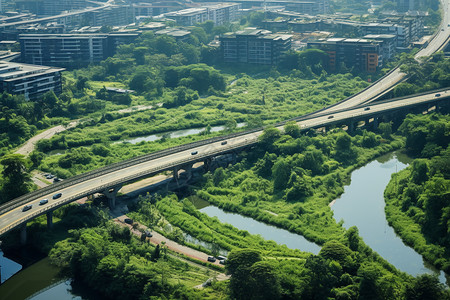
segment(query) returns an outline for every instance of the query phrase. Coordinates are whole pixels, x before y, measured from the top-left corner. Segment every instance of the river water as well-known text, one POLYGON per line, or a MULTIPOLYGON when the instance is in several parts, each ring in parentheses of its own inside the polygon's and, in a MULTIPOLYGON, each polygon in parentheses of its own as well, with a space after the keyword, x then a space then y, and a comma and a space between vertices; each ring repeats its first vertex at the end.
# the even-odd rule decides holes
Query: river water
MULTIPOLYGON (((196 128, 176 130, 170 131, 154 134, 143 136, 130 138, 117 141, 112 144, 128 143, 132 144, 136 144, 140 142, 150 142, 160 140, 164 135, 168 135, 169 138, 176 138, 181 137, 198 134, 205 131, 206 127, 202 127, 200 128, 196 128)), ((56 149, 48 152, 47 155, 61 155, 65 154, 68 150, 60 149, 56 149)), ((211 126, 211 132, 217 132, 225 130, 225 126, 211 126)), ((242 123, 237 123, 237 128, 245 127, 246 123, 244 122, 242 123)))
MULTIPOLYGON (((171 131, 155 134, 144 136, 126 139, 115 142, 114 144, 119 143, 127 143, 136 144, 143 141, 147 142, 151 141, 155 141, 161 139, 164 135, 168 135, 168 137, 173 138, 183 137, 186 136, 198 134, 206 130, 206 126, 201 128, 196 128, 177 130, 171 131)), ((225 126, 211 126, 211 132, 217 132, 225 130, 225 126)), ((247 123, 237 123, 237 128, 243 127, 247 123)))
POLYGON ((272 240, 279 244, 284 244, 289 248, 318 254, 320 250, 320 247, 314 243, 307 240, 302 236, 297 234, 292 233, 286 230, 275 227, 238 214, 226 212, 219 208, 214 206, 208 206, 199 210, 211 217, 216 217, 223 223, 228 223, 241 230, 245 230, 252 234, 257 234, 267 240, 272 240))
MULTIPOLYGON (((420 255, 411 248, 405 245, 386 221, 384 210, 384 199, 383 194, 392 174, 404 169, 410 161, 407 157, 399 154, 389 154, 379 158, 352 173, 350 186, 345 186, 345 190, 341 197, 337 199, 332 207, 336 221, 343 220, 345 229, 357 225, 360 235, 366 244, 397 268, 414 276, 425 273, 432 273, 439 274, 439 279, 444 284, 446 280, 444 273, 436 271, 425 263, 420 255)), ((60 276, 57 269, 48 264, 48 259, 44 259, 20 272, 0 286, 0 299, 23 299, 33 296, 28 299, 86 299, 100 299, 100 297, 85 287, 74 287, 71 280, 60 276)), ((316 254, 320 251, 320 247, 301 236, 289 232, 237 214, 225 212, 217 207, 209 206, 204 203, 196 204, 201 211, 212 217, 216 216, 221 222, 228 223, 241 230, 246 230, 250 233, 259 235, 268 240, 272 240, 280 244, 284 244, 290 248, 310 252, 316 254)), ((9 276, 20 270, 21 266, 5 258, 1 254, 0 261, 2 276, 2 282, 9 276)))
MULTIPOLYGON (((439 272, 435 270, 430 266, 426 264, 421 256, 411 248, 403 243, 400 237, 395 234, 394 230, 387 222, 384 210, 385 205, 384 196, 384 191, 391 178, 391 174, 395 173, 405 168, 411 160, 407 157, 403 155, 395 153, 391 153, 378 158, 370 163, 359 169, 354 171, 351 176, 351 184, 345 187, 345 190, 341 197, 337 199, 332 208, 336 221, 343 220, 345 229, 353 226, 357 226, 359 230, 359 235, 363 238, 364 242, 385 259, 397 268, 414 276, 425 273, 434 274, 439 274, 439 272)), ((442 283, 446 282, 444 271, 440 273, 439 278, 442 283)))

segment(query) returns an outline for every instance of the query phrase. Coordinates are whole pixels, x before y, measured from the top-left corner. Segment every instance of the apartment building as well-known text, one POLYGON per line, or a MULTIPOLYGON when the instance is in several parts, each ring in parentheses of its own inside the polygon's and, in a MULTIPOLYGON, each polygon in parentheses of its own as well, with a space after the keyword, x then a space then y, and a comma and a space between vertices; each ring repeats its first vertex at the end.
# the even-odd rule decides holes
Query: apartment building
POLYGON ((19 40, 21 47, 21 60, 26 63, 44 65, 72 68, 86 65, 90 63, 97 63, 114 54, 118 45, 131 43, 138 37, 138 33, 111 33, 109 34, 23 34, 19 36, 19 40))
POLYGON ((76 10, 85 8, 88 6, 96 6, 88 1, 84 0, 15 0, 15 7, 17 11, 28 11, 33 13, 39 16, 49 16, 61 14, 62 12, 76 10))
POLYGON ((339 70, 344 66, 348 68, 353 68, 359 71, 372 73, 382 66, 383 60, 383 56, 382 49, 379 42, 365 39, 328 38, 330 39, 307 43, 308 48, 315 48, 323 50, 328 54, 329 60, 328 66, 331 71, 339 70))
POLYGON ((189 26, 193 25, 197 23, 201 23, 209 20, 213 21, 215 25, 220 25, 234 21, 239 18, 239 12, 241 5, 237 3, 220 3, 214 4, 204 5, 200 7, 196 8, 191 8, 173 12, 167 13, 164 15, 168 18, 175 20, 177 24, 185 26, 189 26))
POLYGON ((44 66, 40 66, 0 61, 0 91, 12 94, 23 94, 27 100, 36 100, 48 91, 53 90, 56 94, 62 93, 61 73, 65 69, 61 68, 56 68, 44 66))
POLYGON ((396 47, 404 48, 409 46, 410 42, 410 34, 409 27, 401 25, 389 23, 371 23, 367 24, 362 24, 361 27, 363 35, 374 34, 391 34, 397 36, 397 42, 396 47))
POLYGON ((220 37, 221 49, 224 62, 234 62, 256 64, 262 64, 266 65, 275 64, 279 61, 281 55, 291 48, 292 35, 284 34, 274 34, 267 30, 251 28, 233 33, 228 33, 220 37))
POLYGON ((396 52, 397 37, 395 35, 383 34, 371 34, 363 37, 365 39, 375 41, 379 43, 380 44, 383 56, 383 60, 387 60, 393 58, 396 52))

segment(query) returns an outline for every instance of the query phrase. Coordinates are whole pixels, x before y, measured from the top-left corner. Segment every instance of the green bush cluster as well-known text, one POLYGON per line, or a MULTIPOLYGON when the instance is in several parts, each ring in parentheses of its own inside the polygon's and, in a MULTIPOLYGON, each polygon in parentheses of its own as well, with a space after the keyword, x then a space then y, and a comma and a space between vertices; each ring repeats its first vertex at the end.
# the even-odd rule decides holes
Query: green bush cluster
POLYGON ((408 150, 417 157, 410 167, 393 176, 385 192, 386 208, 386 215, 389 222, 404 241, 422 255, 430 262, 438 268, 450 274, 450 238, 448 234, 450 227, 450 203, 449 199, 450 189, 450 150, 448 146, 450 133, 450 119, 448 115, 429 114, 431 115, 409 115, 399 129, 406 137, 406 145, 408 150))

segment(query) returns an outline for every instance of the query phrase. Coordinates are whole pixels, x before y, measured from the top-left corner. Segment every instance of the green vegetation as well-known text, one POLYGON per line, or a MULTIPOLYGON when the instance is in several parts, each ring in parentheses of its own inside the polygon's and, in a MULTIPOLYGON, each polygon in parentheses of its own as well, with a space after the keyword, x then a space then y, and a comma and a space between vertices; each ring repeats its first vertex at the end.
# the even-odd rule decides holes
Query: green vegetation
POLYGON ((177 99, 164 102, 164 106, 172 107, 174 103, 183 102, 190 103, 180 106, 133 113, 105 113, 97 116, 77 127, 57 135, 49 140, 43 140, 38 143, 38 151, 44 153, 56 149, 71 149, 66 155, 44 157, 40 169, 55 172, 63 178, 128 158, 187 142, 213 136, 219 134, 205 132, 200 135, 174 139, 163 139, 156 142, 142 143, 136 145, 126 144, 113 144, 114 141, 126 139, 126 138, 166 132, 171 130, 222 125, 229 132, 236 129, 236 122, 245 122, 248 128, 292 118, 333 103, 366 86, 360 78, 352 79, 351 74, 341 75, 331 75, 321 82, 315 79, 301 79, 296 77, 280 76, 276 78, 256 79, 243 75, 231 84, 223 96, 213 96, 199 98, 189 89, 175 88, 174 93, 178 93, 177 99), (87 160, 82 162, 74 159, 79 151, 87 160), (65 163, 71 160, 71 166, 65 163), (102 153, 108 153, 105 157, 102 153))
POLYGON ((52 263, 69 270, 75 280, 79 280, 111 299, 148 299, 154 297, 164 297, 168 299, 192 299, 207 298, 208 292, 193 289, 192 287, 206 281, 209 276, 205 271, 191 266, 187 263, 167 256, 165 247, 154 246, 144 241, 140 241, 132 236, 128 227, 123 227, 109 222, 100 227, 95 227, 87 229, 72 230, 69 238, 57 243, 50 252, 49 256, 52 263))
POLYGON ((438 115, 434 114, 422 116, 408 116, 399 129, 406 137, 406 146, 410 153, 418 157, 410 167, 393 176, 385 192, 386 206, 386 218, 405 243, 409 245, 439 269, 443 269, 446 273, 450 273, 450 241, 449 237, 450 223, 450 177, 450 148, 448 147, 450 131, 450 119, 448 115, 438 115))
POLYGON ((419 62, 413 58, 413 54, 403 54, 400 59, 401 66, 401 70, 406 73, 408 77, 407 81, 399 84, 394 88, 393 93, 395 97, 404 96, 450 86, 450 59, 446 58, 442 52, 438 52, 430 57, 424 58, 424 62, 419 62))

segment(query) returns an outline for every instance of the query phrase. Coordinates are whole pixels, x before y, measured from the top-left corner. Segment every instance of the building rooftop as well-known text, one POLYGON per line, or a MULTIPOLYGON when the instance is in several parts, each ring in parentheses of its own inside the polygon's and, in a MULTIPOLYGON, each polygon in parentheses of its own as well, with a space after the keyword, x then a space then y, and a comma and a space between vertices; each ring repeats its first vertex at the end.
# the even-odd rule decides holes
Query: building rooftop
POLYGON ((16 63, 4 61, 0 61, 0 80, 7 82, 13 81, 19 78, 23 79, 31 77, 37 75, 35 74, 40 74, 51 73, 59 71, 64 71, 64 68, 57 68, 45 66, 33 65, 28 64, 16 63))
POLYGON ((369 35, 365 35, 364 38, 369 39, 392 39, 396 37, 395 35, 387 34, 367 34, 369 35))
POLYGON ((155 32, 155 34, 160 35, 164 35, 164 34, 175 37, 183 37, 188 35, 192 32, 189 31, 177 28, 165 28, 167 29, 160 30, 155 32))
POLYGON ((164 14, 169 17, 182 16, 191 16, 195 15, 199 13, 206 13, 208 9, 204 8, 191 8, 187 9, 171 12, 164 14))

